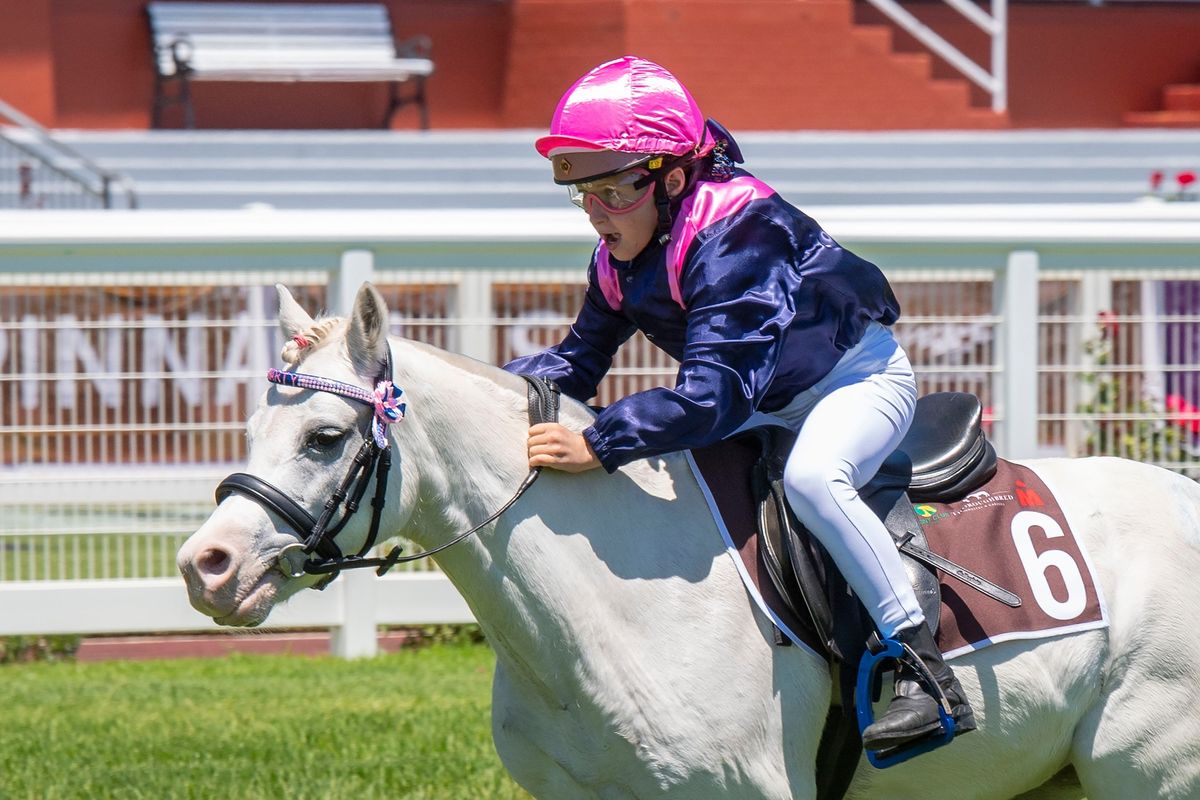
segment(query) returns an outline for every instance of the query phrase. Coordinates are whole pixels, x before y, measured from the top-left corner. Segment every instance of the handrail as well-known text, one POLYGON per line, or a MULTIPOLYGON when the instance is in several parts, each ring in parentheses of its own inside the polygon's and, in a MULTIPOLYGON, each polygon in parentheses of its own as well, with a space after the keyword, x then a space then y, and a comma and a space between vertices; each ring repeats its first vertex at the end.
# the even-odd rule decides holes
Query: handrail
POLYGON ((984 11, 971 0, 943 0, 950 6, 991 37, 991 73, 983 68, 918 19, 894 0, 867 0, 877 9, 977 85, 992 95, 992 111, 1001 113, 1007 110, 1007 0, 991 0, 991 15, 984 11))
POLYGON ((0 120, 6 119, 12 122, 35 141, 38 147, 32 147, 0 128, 0 139, 31 158, 36 159, 48 169, 79 186, 82 190, 98 198, 106 209, 112 208, 114 188, 124 194, 127 208, 136 209, 138 205, 133 183, 127 176, 104 168, 74 149, 59 141, 44 127, 7 102, 0 100, 0 120), (87 178, 94 178, 99 185, 93 185, 87 178), (82 170, 86 175, 77 174, 76 167, 82 170))

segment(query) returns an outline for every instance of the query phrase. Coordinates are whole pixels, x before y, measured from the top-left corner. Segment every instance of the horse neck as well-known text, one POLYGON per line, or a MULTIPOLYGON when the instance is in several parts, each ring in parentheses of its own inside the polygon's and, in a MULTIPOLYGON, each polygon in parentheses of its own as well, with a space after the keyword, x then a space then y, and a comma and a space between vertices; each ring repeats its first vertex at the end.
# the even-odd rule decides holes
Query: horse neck
POLYGON ((399 425, 401 475, 393 475, 393 481, 399 481, 404 505, 414 510, 400 533, 424 547, 435 546, 486 518, 516 490, 527 471, 524 444, 528 427, 523 380, 468 359, 413 342, 395 343, 396 381, 409 397, 408 415, 399 425))
MULTIPOLYGON (((581 476, 546 470, 537 484, 496 522, 439 555, 435 559, 466 600, 502 659, 510 663, 563 658, 582 637, 571 626, 593 614, 597 597, 618 603, 619 574, 634 558, 656 559, 652 548, 636 529, 605 529, 602 522, 616 504, 632 518, 644 507, 647 516, 662 513, 662 502, 680 476, 660 466, 658 470, 636 467, 629 471, 645 480, 606 476, 600 470, 581 476), (565 644, 557 650, 538 645, 548 638, 565 644), (601 550, 604 564, 598 564, 592 547, 601 550)), ((419 472, 419 496, 412 500, 417 510, 401 533, 424 547, 434 547, 487 518, 511 497, 528 472, 525 445, 528 425, 525 383, 516 377, 444 354, 425 351, 413 355, 403 389, 414 394, 404 426, 420 417, 419 444, 401 442, 401 459, 416 461, 409 467, 419 472)), ((578 430, 591 418, 581 405, 564 399, 563 422, 578 430)))

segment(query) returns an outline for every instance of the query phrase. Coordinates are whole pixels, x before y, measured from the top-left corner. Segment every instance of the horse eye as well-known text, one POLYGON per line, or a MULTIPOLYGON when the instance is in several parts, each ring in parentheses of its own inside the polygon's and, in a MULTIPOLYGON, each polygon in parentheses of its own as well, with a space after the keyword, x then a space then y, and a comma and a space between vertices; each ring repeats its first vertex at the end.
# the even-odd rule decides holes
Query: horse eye
POLYGON ((311 432, 307 435, 305 444, 307 448, 325 450, 331 448, 343 439, 347 432, 336 428, 322 428, 311 432))

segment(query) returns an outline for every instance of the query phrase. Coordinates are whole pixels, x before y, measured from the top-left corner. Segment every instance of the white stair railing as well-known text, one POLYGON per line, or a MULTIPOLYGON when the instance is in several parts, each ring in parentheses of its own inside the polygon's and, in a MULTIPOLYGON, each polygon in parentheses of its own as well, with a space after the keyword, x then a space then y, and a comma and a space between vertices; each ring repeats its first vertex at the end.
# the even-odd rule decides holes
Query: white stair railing
POLYGON ((894 0, 867 0, 877 9, 969 79, 992 96, 992 111, 999 113, 1007 111, 1007 0, 991 0, 991 14, 987 13, 970 0, 943 0, 991 37, 991 72, 984 68, 967 56, 894 0))
POLYGON ((8 206, 3 196, 7 187, 12 187, 16 208, 85 208, 95 204, 107 209, 114 206, 116 192, 123 194, 125 207, 132 209, 137 208, 137 200, 131 180, 124 175, 105 169, 72 148, 55 139, 51 132, 5 101, 0 100, 0 207, 8 206))

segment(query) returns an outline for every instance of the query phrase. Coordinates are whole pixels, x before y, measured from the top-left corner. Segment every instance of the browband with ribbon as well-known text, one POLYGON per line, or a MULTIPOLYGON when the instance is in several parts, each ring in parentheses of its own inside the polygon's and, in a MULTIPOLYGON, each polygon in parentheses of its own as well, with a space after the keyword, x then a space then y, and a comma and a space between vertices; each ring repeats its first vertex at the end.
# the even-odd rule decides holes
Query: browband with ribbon
POLYGON ((372 393, 360 387, 327 378, 308 374, 292 372, 272 368, 268 370, 267 378, 270 382, 282 385, 332 393, 358 401, 374 408, 373 437, 377 447, 384 448, 388 447, 387 426, 404 418, 406 407, 403 390, 396 386, 388 379, 378 381, 372 393))

